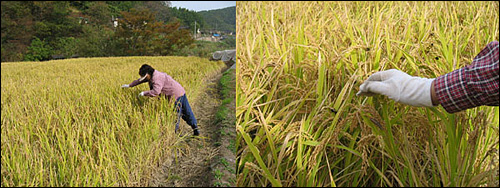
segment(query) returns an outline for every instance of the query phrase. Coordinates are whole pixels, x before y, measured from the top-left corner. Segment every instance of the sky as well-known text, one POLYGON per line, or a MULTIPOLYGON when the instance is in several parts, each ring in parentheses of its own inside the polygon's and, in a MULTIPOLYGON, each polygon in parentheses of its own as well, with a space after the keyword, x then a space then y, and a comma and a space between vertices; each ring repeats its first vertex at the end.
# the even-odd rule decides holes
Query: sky
POLYGON ((234 6, 236 6, 236 1, 170 1, 171 3, 171 7, 177 7, 184 8, 198 12, 199 11, 209 10, 218 9, 234 6))

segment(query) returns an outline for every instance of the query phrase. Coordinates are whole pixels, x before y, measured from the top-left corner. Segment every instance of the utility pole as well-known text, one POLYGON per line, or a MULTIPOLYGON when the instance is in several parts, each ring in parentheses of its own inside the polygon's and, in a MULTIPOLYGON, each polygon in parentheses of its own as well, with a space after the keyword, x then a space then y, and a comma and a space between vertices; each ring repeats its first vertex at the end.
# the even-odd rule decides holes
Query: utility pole
POLYGON ((194 39, 196 39, 196 21, 195 21, 194 34, 194 39))

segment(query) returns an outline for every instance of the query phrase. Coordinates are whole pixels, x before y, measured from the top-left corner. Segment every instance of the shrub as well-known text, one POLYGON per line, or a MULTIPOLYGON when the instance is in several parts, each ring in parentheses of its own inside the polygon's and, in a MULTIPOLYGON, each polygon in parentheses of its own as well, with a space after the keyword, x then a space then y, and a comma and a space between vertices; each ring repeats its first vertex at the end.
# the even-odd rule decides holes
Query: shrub
POLYGON ((32 41, 30 46, 28 47, 28 51, 26 55, 25 56, 25 61, 38 61, 49 60, 52 53, 52 49, 46 42, 41 40, 37 37, 35 37, 32 41))

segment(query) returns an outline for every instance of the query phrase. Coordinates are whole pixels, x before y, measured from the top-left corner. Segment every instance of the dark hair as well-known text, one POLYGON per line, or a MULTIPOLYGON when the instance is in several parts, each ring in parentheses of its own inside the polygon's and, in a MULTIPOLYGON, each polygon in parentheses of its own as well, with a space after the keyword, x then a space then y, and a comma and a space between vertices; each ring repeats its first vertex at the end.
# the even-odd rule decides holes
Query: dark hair
POLYGON ((142 77, 146 75, 146 74, 150 74, 148 75, 152 76, 154 71, 155 71, 155 69, 151 67, 151 66, 147 64, 143 64, 140 68, 139 71, 139 75, 142 77))

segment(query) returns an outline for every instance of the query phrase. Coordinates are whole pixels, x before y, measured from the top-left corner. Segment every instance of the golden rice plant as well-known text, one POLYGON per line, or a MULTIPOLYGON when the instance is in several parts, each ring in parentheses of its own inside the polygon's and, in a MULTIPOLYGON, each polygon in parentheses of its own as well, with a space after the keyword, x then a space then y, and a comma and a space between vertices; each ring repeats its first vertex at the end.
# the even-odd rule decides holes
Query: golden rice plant
POLYGON ((237 55, 238 59, 236 97, 238 176, 237 186, 469 186, 498 185, 498 124, 499 112, 498 107, 480 107, 449 115, 442 107, 432 108, 413 107, 396 103, 384 96, 364 97, 355 96, 360 84, 375 72, 395 68, 416 76, 434 78, 468 65, 477 54, 486 44, 499 38, 499 13, 498 2, 237 2, 237 55))
POLYGON ((38 62, 18 62, 1 64, 1 185, 6 186, 147 186, 155 170, 179 145, 180 138, 174 135, 174 122, 176 118, 172 102, 139 96, 140 91, 150 90, 146 83, 133 88, 122 89, 120 85, 127 84, 139 78, 138 71, 141 65, 146 63, 158 70, 169 74, 185 88, 190 101, 195 102, 203 91, 205 78, 216 74, 226 65, 222 62, 214 62, 194 57, 116 57, 112 58, 85 58, 38 62))

